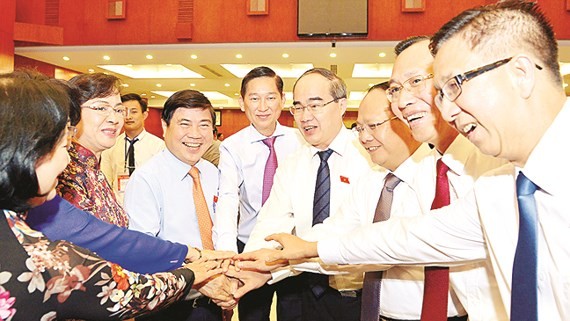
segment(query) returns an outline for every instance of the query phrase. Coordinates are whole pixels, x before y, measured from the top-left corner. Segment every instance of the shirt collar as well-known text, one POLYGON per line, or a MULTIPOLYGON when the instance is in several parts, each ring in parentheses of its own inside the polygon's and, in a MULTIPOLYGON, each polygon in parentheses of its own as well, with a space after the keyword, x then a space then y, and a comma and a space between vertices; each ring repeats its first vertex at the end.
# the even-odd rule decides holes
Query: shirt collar
POLYGON ((97 158, 93 152, 87 148, 75 141, 73 141, 70 148, 68 152, 72 158, 76 158, 79 162, 78 166, 79 165, 89 167, 96 169, 99 169, 99 162, 97 158))
MULTIPOLYGON (((134 139, 138 139, 139 141, 143 139, 147 133, 147 132, 144 128, 140 134, 135 137, 134 138, 134 139)), ((126 133, 123 133, 126 140, 130 142, 132 140, 130 139, 126 136, 126 133)))
MULTIPOLYGON (((333 152, 342 156, 346 153, 346 150, 350 145, 355 143, 355 137, 353 133, 349 130, 343 127, 337 135, 325 150, 330 148, 333 152)), ((320 150, 313 146, 310 146, 311 153, 314 157, 320 150)), ((356 144, 360 144, 357 141, 356 144)))
MULTIPOLYGON (((267 137, 261 134, 253 125, 254 124, 249 124, 251 125, 247 127, 248 135, 250 143, 260 142, 261 141, 267 138, 267 137)), ((277 137, 282 136, 285 134, 284 127, 277 122, 275 131, 274 132, 271 136, 272 137, 277 137)))
POLYGON ((419 164, 432 154, 432 150, 429 145, 424 143, 419 146, 414 153, 401 164, 393 173, 396 176, 401 180, 407 184, 410 185, 418 175, 419 164))
MULTIPOLYGON (((473 147, 471 142, 465 137, 461 135, 458 135, 451 144, 445 152, 441 157, 443 162, 448 166, 450 170, 459 176, 467 175, 466 174, 465 164, 467 164, 469 158, 472 154, 471 152, 473 147)), ((437 154, 437 150, 434 149, 437 154)))
MULTIPOLYGON (((165 166, 169 166, 171 170, 175 173, 175 177, 179 177, 182 181, 186 176, 190 176, 188 173, 192 167, 191 165, 185 163, 180 160, 166 148, 163 152, 164 152, 168 164, 165 166)), ((201 158, 195 165, 200 171, 202 173, 206 162, 201 158)))
POLYGON ((570 171, 567 164, 568 158, 564 156, 562 152, 567 146, 569 137, 567 128, 570 123, 570 99, 567 99, 564 105, 529 156, 524 168, 521 169, 525 175, 545 192, 552 195, 560 195, 567 192, 568 186, 570 179, 570 171))

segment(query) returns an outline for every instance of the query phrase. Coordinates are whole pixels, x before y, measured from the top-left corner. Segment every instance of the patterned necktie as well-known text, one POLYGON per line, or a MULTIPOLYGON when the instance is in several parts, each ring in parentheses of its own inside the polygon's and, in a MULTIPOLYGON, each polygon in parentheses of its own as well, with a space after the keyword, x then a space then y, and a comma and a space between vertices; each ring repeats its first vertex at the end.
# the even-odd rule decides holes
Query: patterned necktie
POLYGON ((135 155, 134 144, 140 139, 136 138, 130 141, 126 136, 125 138, 129 143, 129 147, 127 152, 128 162, 128 166, 129 176, 132 175, 132 174, 135 169, 135 155))
MULTIPOLYGON (((447 312, 449 285, 449 268, 445 267, 425 267, 424 293, 421 316, 421 321, 440 321, 447 320, 447 312)), ((437 209, 449 205, 450 203, 449 183, 447 175, 449 168, 440 158, 437 162, 437 171, 436 190, 435 197, 433 201, 431 209, 437 209)))
MULTIPOLYGON (((377 271, 373 272, 366 272, 364 277, 361 310, 361 321, 378 321, 380 314, 380 295, 382 275, 383 271, 377 271)), ((387 220, 390 216, 393 197, 393 191, 397 185, 402 181, 390 172, 386 177, 384 185, 376 208, 373 222, 377 222, 387 220)))
POLYGON ((276 137, 269 137, 261 141, 269 148, 269 155, 266 162, 264 171, 262 193, 262 205, 265 203, 270 193, 273 183, 274 176, 278 165, 277 157, 274 148, 274 144, 276 137))
POLYGON ((519 172, 516 182, 519 213, 519 232, 513 267, 511 303, 511 320, 522 321, 534 321, 538 320, 537 306, 537 235, 538 231, 536 202, 534 196, 537 186, 531 181, 521 172, 519 172))
POLYGON ((189 172, 189 174, 193 180, 193 196, 197 218, 203 249, 213 250, 212 231, 213 224, 211 218, 207 204, 205 199, 200 181, 200 174, 198 168, 194 166, 189 172))
POLYGON ((318 169, 315 190, 313 206, 313 225, 324 222, 323 221, 330 216, 330 174, 329 167, 327 162, 333 151, 330 149, 318 152, 321 161, 318 169))

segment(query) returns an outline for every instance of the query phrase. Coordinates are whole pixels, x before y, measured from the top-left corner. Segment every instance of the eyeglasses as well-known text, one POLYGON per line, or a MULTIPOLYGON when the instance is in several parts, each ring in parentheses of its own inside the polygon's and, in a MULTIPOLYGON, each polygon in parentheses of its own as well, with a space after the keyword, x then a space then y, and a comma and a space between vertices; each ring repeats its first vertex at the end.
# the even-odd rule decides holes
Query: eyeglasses
POLYGON ((372 124, 366 124, 362 126, 358 126, 358 125, 353 128, 351 130, 359 135, 363 133, 365 130, 369 134, 373 134, 374 131, 384 124, 388 122, 397 118, 398 117, 394 116, 381 122, 376 123, 372 124))
MULTIPOLYGON (((482 74, 497 68, 507 63, 513 59, 513 57, 500 60, 466 72, 462 74, 457 75, 446 81, 442 87, 436 95, 435 100, 436 106, 441 107, 443 102, 443 97, 444 97, 451 102, 453 102, 461 95, 462 91, 462 84, 482 74)), ((543 68, 535 63, 535 66, 538 70, 542 70, 543 68)))
POLYGON ((394 102, 398 100, 400 96, 403 89, 406 89, 409 93, 417 94, 426 88, 426 80, 433 78, 433 74, 428 74, 424 76, 419 75, 412 77, 403 82, 402 85, 396 85, 392 86, 386 90, 386 96, 390 102, 394 102))
POLYGON ((107 117, 113 113, 117 116, 123 118, 125 118, 127 114, 127 109, 122 105, 118 105, 114 107, 107 105, 103 104, 104 105, 101 105, 81 106, 81 108, 86 108, 94 111, 97 113, 102 116, 107 117))
POLYGON ((303 104, 297 103, 295 104, 289 109, 291 114, 294 116, 296 115, 300 115, 305 109, 309 110, 312 114, 317 114, 319 113, 324 109, 322 108, 345 97, 340 97, 342 98, 335 98, 328 102, 324 103, 320 101, 315 101, 310 103, 306 106, 301 105, 303 104))
POLYGON ((66 135, 67 142, 66 144, 68 150, 71 146, 71 143, 77 131, 77 129, 76 127, 69 124, 67 126, 67 137, 66 135))

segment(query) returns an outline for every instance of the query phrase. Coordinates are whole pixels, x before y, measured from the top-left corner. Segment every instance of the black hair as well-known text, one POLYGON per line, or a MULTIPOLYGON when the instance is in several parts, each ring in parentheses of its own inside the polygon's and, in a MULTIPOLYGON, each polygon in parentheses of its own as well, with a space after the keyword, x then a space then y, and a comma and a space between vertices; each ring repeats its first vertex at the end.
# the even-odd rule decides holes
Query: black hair
POLYGON ((283 98, 283 81, 281 77, 274 72, 271 68, 263 66, 254 68, 250 71, 246 75, 242 80, 240 93, 242 98, 244 98, 247 90, 247 85, 251 80, 262 77, 266 77, 273 78, 279 93, 283 98))
POLYGON ((212 119, 212 126, 214 126, 216 119, 215 113, 212 105, 208 98, 200 92, 195 90, 182 90, 175 93, 166 100, 164 107, 161 114, 161 118, 165 121, 167 125, 170 125, 170 121, 176 109, 181 108, 202 108, 209 109, 212 119))
POLYGON ((53 152, 56 145, 63 137, 68 119, 68 110, 71 103, 67 88, 63 82, 51 80, 28 71, 18 71, 13 73, 0 75, 0 151, 0 208, 20 212, 30 209, 29 199, 39 196, 39 184, 36 173, 38 162, 53 152))
POLYGON ((128 93, 130 94, 121 95, 121 100, 123 103, 129 101, 137 101, 140 105, 143 113, 147 111, 148 105, 147 100, 142 98, 141 96, 135 93, 128 93))
POLYGON ((76 104, 70 112, 71 124, 75 126, 81 119, 81 105, 90 100, 96 98, 104 98, 120 92, 120 79, 115 76, 102 73, 94 73, 90 74, 81 74, 76 76, 69 80, 69 83, 77 88, 77 92, 72 99, 75 99, 76 104))
POLYGON ((414 44, 415 44, 422 41, 430 40, 430 37, 425 35, 422 35, 418 36, 412 36, 405 39, 399 42, 395 47, 394 51, 396 55, 397 56, 398 56, 405 50, 414 44))

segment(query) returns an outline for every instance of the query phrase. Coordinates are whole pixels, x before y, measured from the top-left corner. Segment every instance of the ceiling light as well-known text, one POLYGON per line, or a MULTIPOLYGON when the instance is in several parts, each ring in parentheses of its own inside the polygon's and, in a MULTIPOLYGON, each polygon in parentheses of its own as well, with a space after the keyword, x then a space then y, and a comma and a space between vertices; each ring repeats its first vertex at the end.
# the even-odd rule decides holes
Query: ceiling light
POLYGON ((71 59, 67 56, 63 56, 62 58, 64 61, 68 61, 71 59))
POLYGON ((381 52, 377 55, 382 58, 386 57, 386 53, 385 52, 381 52))
POLYGON ((129 84, 125 83, 123 83, 122 86, 127 88, 128 86, 129 88, 129 84))
POLYGON ((239 59, 243 58, 242 54, 237 54, 234 56, 238 59, 239 59))
POLYGON ((125 65, 128 67, 132 67, 134 65, 130 64, 125 65))
POLYGON ((158 83, 157 82, 156 87, 161 88, 162 86, 162 84, 158 83))
POLYGON ((196 59, 199 57, 197 55, 193 54, 189 57, 191 57, 191 59, 196 59))
POLYGON ((357 101, 361 101, 364 97, 366 94, 366 92, 362 91, 351 91, 349 94, 349 96, 348 100, 357 101))
POLYGON ((289 54, 287 53, 283 53, 282 56, 284 58, 289 58, 289 54))
POLYGON ((103 59, 108 61, 109 60, 111 59, 110 56, 106 55, 102 57, 104 58, 103 59))
POLYGON ((154 58, 152 55, 148 54, 147 56, 146 54, 146 59, 151 60, 154 58))
POLYGON ((372 87, 376 84, 372 83, 369 83, 368 86, 370 87, 372 87))
POLYGON ((234 96, 239 96, 239 94, 238 93, 234 93, 234 96))
POLYGON ((230 84, 229 83, 225 83, 224 86, 226 87, 230 87, 230 84))
POLYGON ((89 74, 90 73, 94 73, 96 71, 93 69, 88 69, 89 74))
POLYGON ((151 99, 154 99, 156 97, 153 95, 151 95, 151 99))
POLYGON ((191 83, 190 85, 191 87, 195 87, 197 85, 195 83, 191 83))
POLYGON ((330 53, 329 55, 331 58, 335 58, 337 55, 337 54, 333 52, 334 53, 330 53))
POLYGON ((371 78, 379 80, 382 79, 389 79, 392 72, 393 64, 354 64, 352 75, 353 78, 371 78))
MULTIPOLYGON (((293 78, 295 79, 301 76, 305 71, 314 68, 313 64, 266 64, 266 66, 270 68, 283 78, 293 78)), ((236 77, 240 79, 245 77, 249 71, 258 66, 254 64, 224 64, 220 65, 236 77)))
POLYGON ((146 93, 142 93, 141 96, 146 96, 147 94, 146 93))
POLYGON ((563 86, 565 88, 569 86, 567 83, 564 83, 563 86))
POLYGON ((179 64, 172 64, 168 65, 164 64, 150 64, 146 65, 98 65, 98 67, 123 75, 130 78, 143 79, 170 79, 174 78, 176 79, 189 78, 204 78, 203 76, 179 64))

